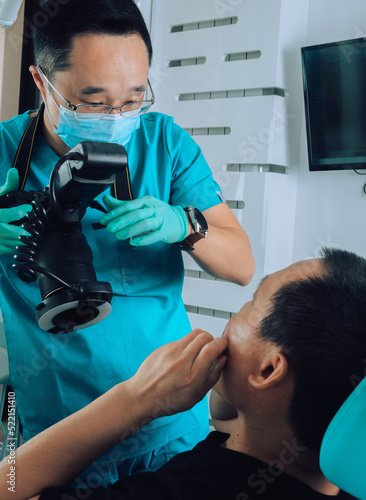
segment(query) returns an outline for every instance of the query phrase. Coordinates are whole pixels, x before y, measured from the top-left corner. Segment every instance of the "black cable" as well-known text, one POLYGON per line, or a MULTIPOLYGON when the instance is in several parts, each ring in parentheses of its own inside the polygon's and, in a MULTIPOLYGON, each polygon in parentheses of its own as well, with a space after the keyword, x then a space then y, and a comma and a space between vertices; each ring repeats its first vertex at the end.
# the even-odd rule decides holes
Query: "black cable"
POLYGON ((40 273, 56 281, 76 295, 80 293, 80 286, 76 285, 72 285, 66 282, 48 270, 36 264, 37 259, 44 231, 48 218, 48 213, 44 205, 45 201, 39 198, 32 201, 32 211, 25 215, 26 222, 22 224, 22 228, 28 232, 30 236, 20 235, 19 240, 25 244, 21 246, 16 246, 16 252, 14 256, 15 262, 12 267, 17 270, 19 278, 26 282, 33 282, 38 278, 36 273, 40 273))
POLYGON ((32 264, 32 269, 37 272, 42 274, 56 281, 72 292, 74 294, 80 294, 80 287, 77 285, 71 285, 60 278, 51 272, 46 269, 39 266, 35 264, 32 264))

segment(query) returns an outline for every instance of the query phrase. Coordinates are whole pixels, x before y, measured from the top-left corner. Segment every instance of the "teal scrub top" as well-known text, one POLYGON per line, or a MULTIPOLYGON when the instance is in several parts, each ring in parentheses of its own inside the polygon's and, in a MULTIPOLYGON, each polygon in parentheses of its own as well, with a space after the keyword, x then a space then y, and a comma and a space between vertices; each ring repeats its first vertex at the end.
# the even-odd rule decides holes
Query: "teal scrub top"
MULTIPOLYGON (((181 250, 173 245, 158 243, 145 247, 131 247, 128 241, 119 241, 105 229, 94 230, 90 223, 99 222, 102 213, 89 207, 82 221, 82 229, 92 250, 94 266, 98 281, 108 281, 113 287, 112 311, 108 317, 95 325, 67 334, 49 334, 38 327, 34 308, 42 301, 37 283, 24 283, 12 268, 13 256, 2 256, 0 274, 0 305, 4 321, 12 384, 15 391, 25 440, 83 407, 115 385, 131 377, 146 357, 155 349, 188 333, 191 329, 181 296, 184 274, 181 250)), ((203 211, 220 203, 220 190, 199 148, 192 138, 166 115, 151 112, 142 116, 140 128, 135 131, 126 147, 134 198, 150 195, 173 205, 192 205, 203 211)), ((118 460, 134 457, 158 448, 206 422, 208 431, 208 408, 205 400, 188 412, 155 420, 119 445, 118 460)), ((23 133, 30 120, 29 114, 25 113, 0 124, 0 186, 5 182, 7 170, 11 167, 16 150, 23 133)), ((31 165, 25 189, 44 189, 59 158, 40 135, 36 139, 31 165)), ((106 191, 96 199, 101 201, 106 191)), ((114 460, 109 453, 107 460, 114 460)))

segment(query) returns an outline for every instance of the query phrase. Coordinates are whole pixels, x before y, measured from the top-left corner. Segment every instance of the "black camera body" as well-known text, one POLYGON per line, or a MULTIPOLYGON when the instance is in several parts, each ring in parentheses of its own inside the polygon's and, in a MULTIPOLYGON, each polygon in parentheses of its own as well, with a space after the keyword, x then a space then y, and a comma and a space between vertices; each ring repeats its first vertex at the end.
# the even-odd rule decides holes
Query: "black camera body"
POLYGON ((90 326, 104 319, 111 311, 112 289, 110 283, 98 282, 92 262, 92 252, 82 231, 81 220, 89 206, 106 211, 94 201, 95 197, 117 182, 118 175, 128 169, 126 149, 121 145, 101 142, 83 141, 60 159, 53 169, 48 186, 42 191, 14 191, 0 196, 0 208, 8 208, 24 204, 31 204, 33 209, 19 222, 31 236, 19 236, 24 245, 18 245, 13 266, 22 280, 32 282, 38 278, 42 301, 35 309, 39 327, 51 333, 66 333, 90 326))

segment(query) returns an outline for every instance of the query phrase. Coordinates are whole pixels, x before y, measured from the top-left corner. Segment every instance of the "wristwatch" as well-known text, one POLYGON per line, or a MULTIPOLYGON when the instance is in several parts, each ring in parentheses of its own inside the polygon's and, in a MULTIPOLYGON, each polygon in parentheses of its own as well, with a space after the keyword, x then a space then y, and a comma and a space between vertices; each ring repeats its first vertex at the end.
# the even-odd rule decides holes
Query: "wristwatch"
POLYGON ((190 220, 195 231, 194 233, 188 236, 182 241, 175 244, 180 248, 189 251, 194 249, 194 244, 201 239, 206 237, 208 232, 208 226, 205 218, 201 212, 196 208, 192 206, 187 206, 184 210, 188 215, 189 220, 190 220))

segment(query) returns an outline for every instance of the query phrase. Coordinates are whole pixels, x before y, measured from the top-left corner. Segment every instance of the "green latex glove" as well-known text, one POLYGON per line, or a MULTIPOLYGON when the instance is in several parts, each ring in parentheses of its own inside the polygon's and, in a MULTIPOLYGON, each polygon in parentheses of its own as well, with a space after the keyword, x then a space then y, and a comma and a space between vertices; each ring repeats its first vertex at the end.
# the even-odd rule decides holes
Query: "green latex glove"
MULTIPOLYGON (((32 206, 28 204, 24 204, 11 208, 0 209, 0 255, 14 254, 16 245, 23 245, 23 243, 19 241, 19 235, 25 235, 29 236, 29 233, 20 227, 8 224, 10 222, 17 221, 24 217, 28 211, 32 210, 32 206)), ((12 168, 8 170, 7 177, 5 184, 0 187, 0 195, 2 195, 18 190, 19 178, 17 169, 12 168)))
POLYGON ((103 199, 104 203, 110 211, 100 219, 100 223, 107 226, 107 230, 113 233, 118 240, 123 240, 131 237, 130 244, 134 246, 142 246, 147 245, 161 241, 167 243, 174 243, 182 240, 187 236, 188 230, 188 223, 186 215, 182 207, 178 206, 172 206, 151 196, 145 196, 136 200, 126 201, 117 200, 110 195, 106 195, 103 199))

